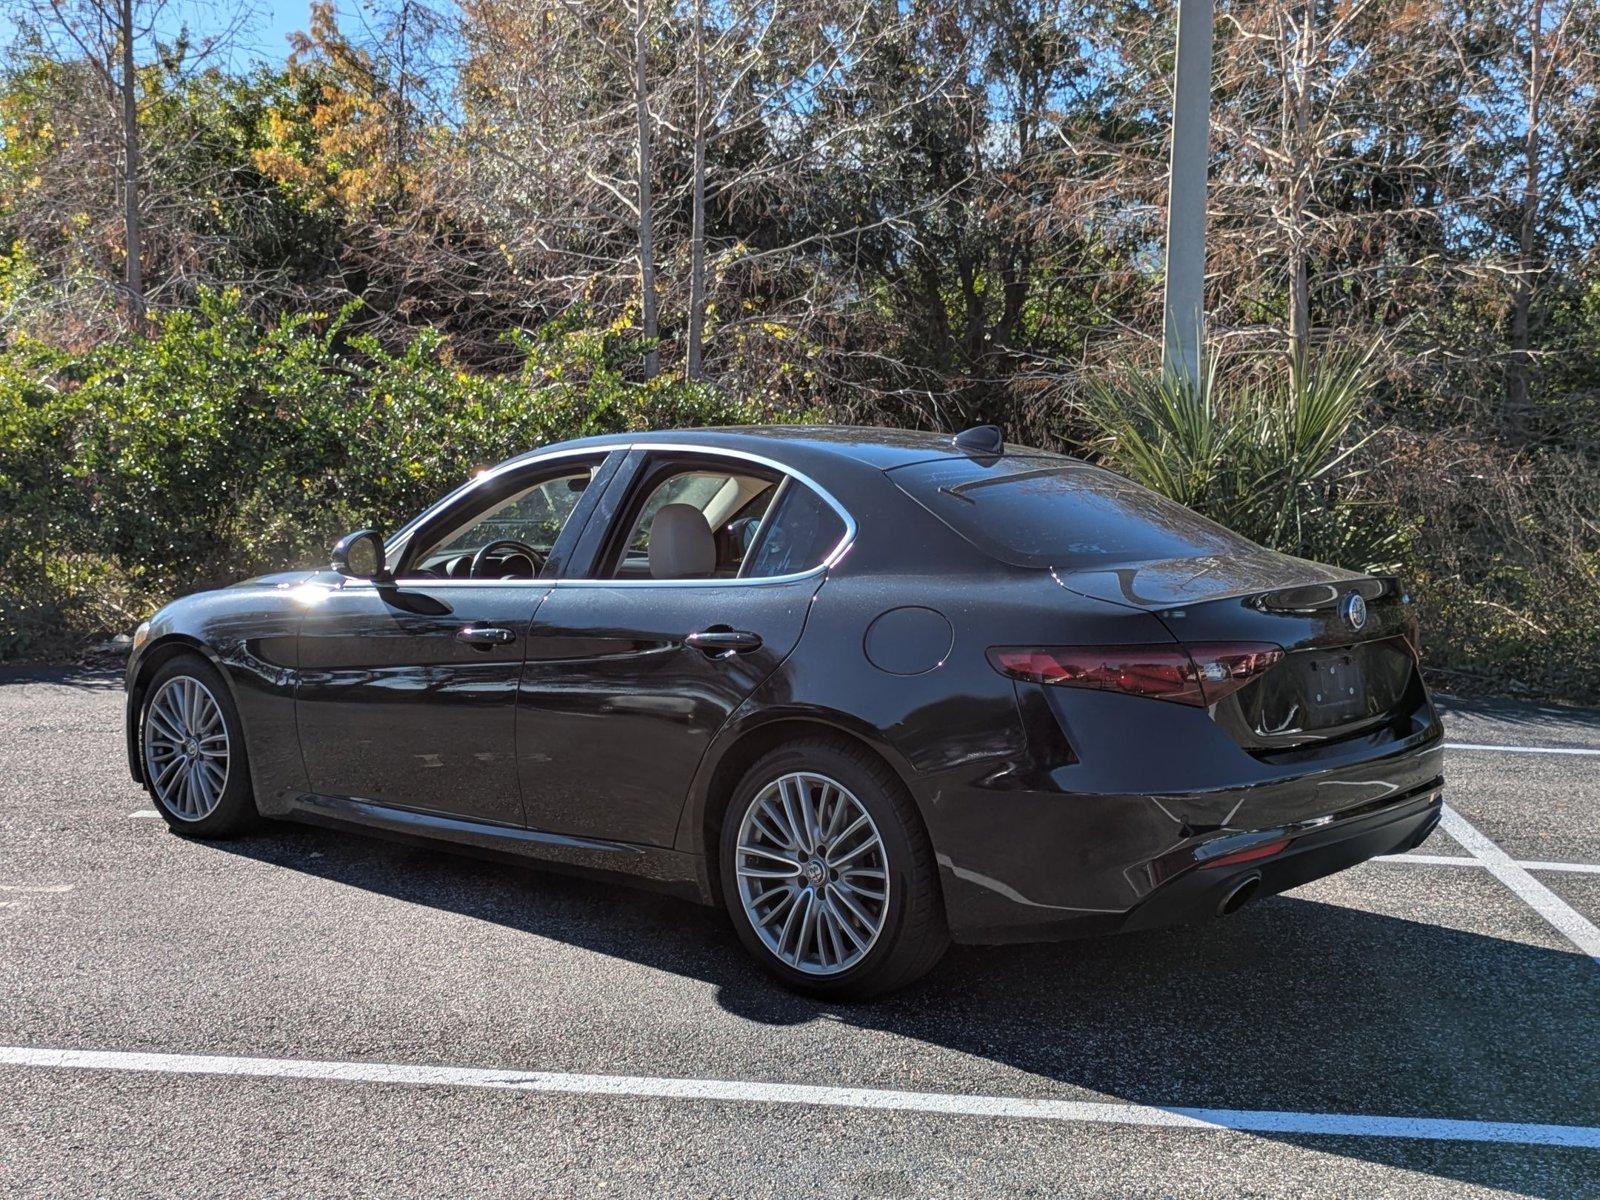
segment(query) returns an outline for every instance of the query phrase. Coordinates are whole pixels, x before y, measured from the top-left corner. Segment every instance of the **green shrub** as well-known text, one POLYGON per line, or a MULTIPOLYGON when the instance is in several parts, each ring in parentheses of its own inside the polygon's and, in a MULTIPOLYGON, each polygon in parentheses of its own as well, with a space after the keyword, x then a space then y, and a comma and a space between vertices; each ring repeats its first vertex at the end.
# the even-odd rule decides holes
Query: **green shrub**
POLYGON ((32 342, 19 342, 0 358, 0 658, 32 651, 41 633, 62 623, 62 593, 77 591, 78 557, 54 549, 88 543, 88 509, 63 472, 73 456, 74 434, 83 417, 71 357, 32 342))
POLYGON ((302 314, 262 329, 231 294, 204 295, 195 309, 168 315, 152 337, 127 337, 76 356, 17 339, 0 357, 0 658, 51 650, 51 632, 126 629, 167 597, 269 569, 321 562, 333 537, 356 526, 392 529, 481 466, 552 441, 610 431, 772 419, 765 407, 671 378, 635 383, 626 374, 643 349, 628 329, 595 330, 574 319, 517 340, 522 366, 510 375, 476 375, 453 367, 444 338, 423 332, 400 353, 387 353, 371 338, 345 336, 349 311, 326 318, 302 314))

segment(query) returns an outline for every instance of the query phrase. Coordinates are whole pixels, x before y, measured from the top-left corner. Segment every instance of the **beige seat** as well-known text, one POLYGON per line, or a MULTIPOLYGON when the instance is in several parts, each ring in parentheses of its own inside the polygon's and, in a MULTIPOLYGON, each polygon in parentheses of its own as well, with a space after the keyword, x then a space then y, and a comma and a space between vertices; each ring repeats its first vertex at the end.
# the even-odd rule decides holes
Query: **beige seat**
POLYGON ((649 563, 651 576, 655 579, 709 578, 715 572, 717 555, 714 535, 704 515, 696 508, 688 504, 674 503, 663 506, 655 515, 650 527, 649 546, 649 563))

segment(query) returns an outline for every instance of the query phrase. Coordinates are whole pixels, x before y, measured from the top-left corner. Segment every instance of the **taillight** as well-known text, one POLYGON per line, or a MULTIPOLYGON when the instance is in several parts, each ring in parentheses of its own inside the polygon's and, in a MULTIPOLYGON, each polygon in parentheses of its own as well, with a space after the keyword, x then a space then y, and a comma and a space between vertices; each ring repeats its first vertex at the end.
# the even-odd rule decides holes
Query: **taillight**
POLYGON ((992 647, 987 654, 992 665, 1004 675, 1036 683, 1111 691, 1205 707, 1216 703, 1251 682, 1283 657, 1282 647, 1261 643, 1197 643, 1186 645, 1126 645, 1075 647, 992 647))
POLYGON ((1208 705, 1216 703, 1244 687, 1278 663, 1284 657, 1284 650, 1276 645, 1260 643, 1198 643, 1187 647, 1197 667, 1208 705))

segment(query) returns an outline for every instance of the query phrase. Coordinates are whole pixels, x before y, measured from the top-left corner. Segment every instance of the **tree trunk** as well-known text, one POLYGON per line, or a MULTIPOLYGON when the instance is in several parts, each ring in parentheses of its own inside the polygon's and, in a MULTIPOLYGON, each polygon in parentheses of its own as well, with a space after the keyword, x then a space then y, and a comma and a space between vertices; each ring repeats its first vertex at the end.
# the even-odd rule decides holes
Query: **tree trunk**
POLYGON ((696 0, 694 37, 695 119, 693 145, 692 190, 691 267, 686 363, 686 378, 691 381, 700 380, 702 371, 702 351, 705 317, 705 173, 707 125, 706 100, 706 72, 704 38, 704 0, 696 0))
POLYGON ((1287 79, 1293 135, 1289 167, 1291 174, 1289 210, 1289 297, 1287 333, 1291 376, 1297 388, 1302 383, 1310 347, 1310 304, 1307 253, 1307 213, 1311 167, 1310 128, 1310 78, 1314 13, 1309 5, 1301 10, 1301 24, 1295 37, 1294 68, 1287 79))
POLYGON ((1543 82, 1543 0, 1532 0, 1529 18, 1529 63, 1525 142, 1525 167, 1519 236, 1519 254, 1510 333, 1511 353, 1507 364, 1504 423, 1511 430, 1521 430, 1530 411, 1531 340, 1530 321, 1533 297, 1537 224, 1541 200, 1540 188, 1542 147, 1540 129, 1543 82))
POLYGON ((134 31, 133 0, 120 0, 118 10, 121 62, 120 91, 124 166, 123 177, 125 237, 125 286, 129 317, 136 328, 144 325, 145 301, 141 270, 142 232, 139 204, 140 157, 133 36, 134 31))
POLYGON ((653 378, 659 371, 657 292, 655 257, 653 240, 652 135, 648 99, 647 60, 647 0, 635 0, 634 55, 634 86, 637 117, 638 213, 638 249, 640 273, 643 336, 650 345, 645 358, 645 379, 653 378))

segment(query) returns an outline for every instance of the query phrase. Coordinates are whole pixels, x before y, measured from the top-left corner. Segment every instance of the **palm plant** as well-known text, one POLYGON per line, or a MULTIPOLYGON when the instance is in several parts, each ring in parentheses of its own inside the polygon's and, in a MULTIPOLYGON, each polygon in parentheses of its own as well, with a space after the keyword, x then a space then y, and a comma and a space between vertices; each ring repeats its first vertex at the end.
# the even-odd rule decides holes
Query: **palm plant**
POLYGON ((1212 355, 1206 373, 1193 380, 1126 366, 1089 382, 1081 416, 1092 433, 1090 449, 1109 466, 1271 548, 1363 569, 1392 569, 1402 549, 1407 525, 1395 512, 1362 497, 1359 453, 1375 432, 1366 421, 1375 372, 1374 350, 1334 351, 1307 361, 1297 370, 1262 368, 1212 355))

